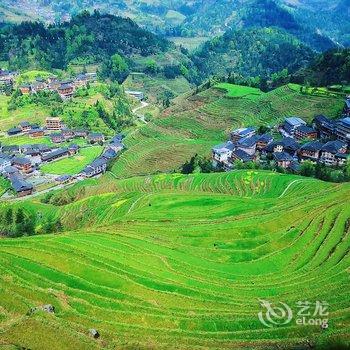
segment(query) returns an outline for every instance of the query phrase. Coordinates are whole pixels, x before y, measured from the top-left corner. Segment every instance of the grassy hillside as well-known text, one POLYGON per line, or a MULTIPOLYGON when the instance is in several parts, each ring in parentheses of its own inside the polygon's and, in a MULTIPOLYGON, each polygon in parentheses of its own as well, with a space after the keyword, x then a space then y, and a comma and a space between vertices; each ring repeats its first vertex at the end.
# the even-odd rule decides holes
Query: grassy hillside
POLYGON ((347 269, 349 265, 349 184, 336 185, 299 177, 265 172, 242 172, 186 176, 175 174, 116 181, 110 178, 91 187, 75 202, 62 207, 32 203, 32 208, 45 216, 58 210, 65 224, 86 226, 69 233, 0 241, 1 296, 0 343, 36 349, 196 349, 273 349, 307 348, 307 344, 324 343, 339 337, 345 339, 350 329, 348 314, 349 306, 349 283, 347 269), (319 326, 297 326, 294 319, 288 325, 271 328, 265 327, 258 321, 259 299, 287 303, 294 310, 297 301, 327 301, 329 305, 329 329, 323 332, 319 326), (56 313, 51 315, 40 312, 26 316, 30 308, 49 303, 56 307, 56 313), (88 334, 89 328, 96 328, 102 335, 96 342, 88 334))
POLYGON ((172 171, 176 169, 196 153, 209 155, 212 146, 226 140, 231 129, 242 126, 275 125, 287 116, 297 115, 310 122, 316 114, 325 114, 335 118, 343 106, 343 97, 302 94, 295 84, 282 87, 268 93, 264 93, 256 89, 227 84, 206 90, 197 94, 178 98, 175 103, 160 116, 137 131, 129 134, 125 140, 127 148, 111 171, 118 177, 129 177, 133 175, 154 173, 158 171, 172 171))

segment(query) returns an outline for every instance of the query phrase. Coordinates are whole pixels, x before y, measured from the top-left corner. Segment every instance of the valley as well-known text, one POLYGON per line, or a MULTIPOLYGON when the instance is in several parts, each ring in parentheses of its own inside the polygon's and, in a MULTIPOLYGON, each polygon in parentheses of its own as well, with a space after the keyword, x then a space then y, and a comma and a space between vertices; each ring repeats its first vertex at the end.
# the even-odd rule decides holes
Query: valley
POLYGON ((76 350, 80 349, 135 350, 349 350, 350 271, 350 58, 347 1, 232 0, 156 1, 61 1, 2 0, 0 8, 0 350, 76 350))

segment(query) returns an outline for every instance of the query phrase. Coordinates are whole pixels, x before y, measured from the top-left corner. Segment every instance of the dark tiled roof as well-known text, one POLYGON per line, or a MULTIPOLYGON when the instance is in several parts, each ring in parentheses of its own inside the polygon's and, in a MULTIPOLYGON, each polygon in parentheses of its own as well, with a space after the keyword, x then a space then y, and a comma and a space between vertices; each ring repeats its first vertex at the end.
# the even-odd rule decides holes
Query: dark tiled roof
POLYGON ((339 152, 339 150, 347 146, 346 145, 344 142, 337 140, 333 141, 330 141, 325 144, 322 148, 322 151, 329 152, 333 154, 335 154, 339 152))
POLYGON ((240 147, 247 147, 249 148, 254 146, 255 145, 256 145, 258 138, 258 136, 251 136, 253 137, 248 137, 241 139, 237 142, 237 145, 240 147))
POLYGON ((112 159, 116 157, 117 156, 117 152, 116 152, 112 149, 107 149, 103 154, 102 156, 105 158, 110 159, 112 159))
POLYGON ((291 161, 293 160, 293 156, 292 158, 288 153, 284 152, 275 152, 273 155, 275 160, 278 161, 291 161))
POLYGON ((19 176, 15 175, 12 175, 10 178, 11 184, 15 191, 18 192, 24 191, 31 190, 33 189, 33 185, 25 180, 19 176))
POLYGON ((105 159, 100 157, 100 158, 95 159, 89 166, 93 168, 96 168, 107 164, 106 160, 105 159))
POLYGON ((47 154, 42 156, 42 160, 45 161, 47 161, 54 158, 66 155, 68 153, 68 149, 66 148, 62 148, 55 150, 47 154))
POLYGON ((12 161, 14 164, 24 165, 28 165, 31 164, 30 160, 26 158, 15 157, 12 161))
POLYGON ((312 151, 316 152, 321 150, 324 144, 319 141, 312 141, 307 143, 302 146, 301 145, 301 150, 312 151))
POLYGON ((251 161, 252 159, 252 158, 249 154, 242 150, 238 149, 233 152, 233 156, 234 155, 239 159, 245 162, 247 161, 251 161))
POLYGON ((268 134, 262 134, 264 135, 259 135, 258 140, 260 142, 269 142, 273 140, 273 139, 272 135, 268 134))
POLYGON ((296 130, 302 133, 306 134, 315 133, 316 131, 316 130, 306 125, 302 125, 298 127, 297 126, 296 130))

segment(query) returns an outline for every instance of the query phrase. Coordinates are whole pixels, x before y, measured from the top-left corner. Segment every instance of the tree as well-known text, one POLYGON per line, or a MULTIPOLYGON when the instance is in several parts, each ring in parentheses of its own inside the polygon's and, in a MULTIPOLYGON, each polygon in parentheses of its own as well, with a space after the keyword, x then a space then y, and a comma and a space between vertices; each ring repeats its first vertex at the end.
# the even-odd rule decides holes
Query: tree
POLYGON ((156 61, 152 59, 151 59, 147 61, 146 64, 145 72, 151 74, 156 74, 158 71, 158 67, 156 61))
POLYGON ((99 72, 100 77, 103 79, 111 79, 112 81, 116 81, 121 84, 121 83, 125 80, 129 73, 129 68, 127 63, 124 58, 120 55, 119 54, 115 54, 109 59, 104 61, 99 72))
POLYGON ((302 163, 300 169, 300 173, 301 175, 310 177, 315 176, 315 164, 309 161, 306 161, 302 163))

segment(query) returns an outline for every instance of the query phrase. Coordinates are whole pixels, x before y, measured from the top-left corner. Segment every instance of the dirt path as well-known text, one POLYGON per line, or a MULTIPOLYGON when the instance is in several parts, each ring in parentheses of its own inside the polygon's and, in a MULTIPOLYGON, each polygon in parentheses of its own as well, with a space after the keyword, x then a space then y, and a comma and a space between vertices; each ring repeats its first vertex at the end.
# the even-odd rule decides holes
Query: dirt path
POLYGON ((137 112, 146 107, 149 106, 149 103, 145 102, 146 101, 141 101, 141 106, 139 106, 133 109, 132 112, 137 116, 139 120, 146 124, 148 123, 145 119, 145 118, 144 114, 139 113, 137 112))

